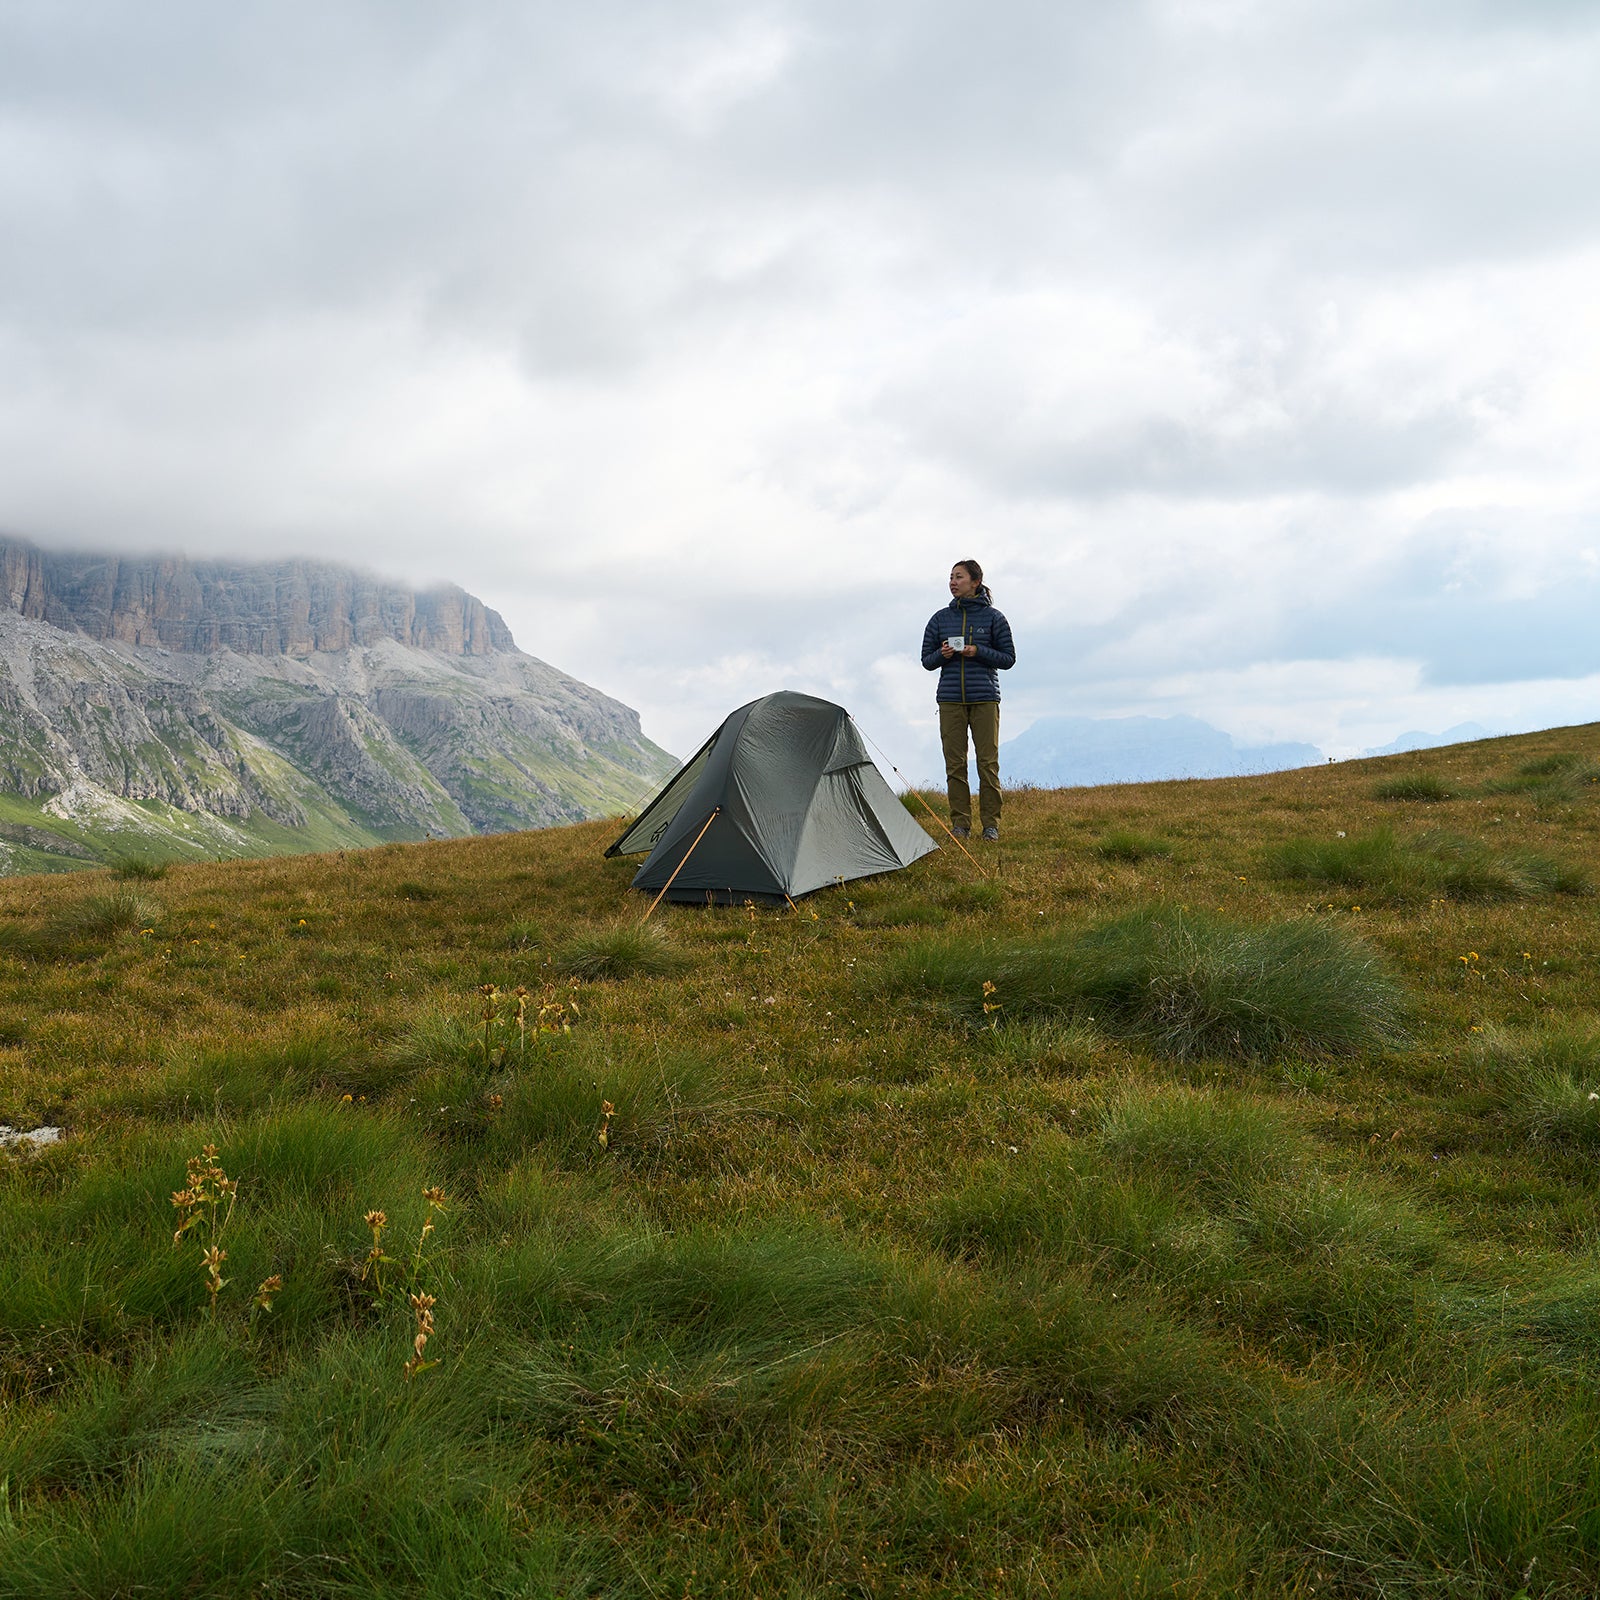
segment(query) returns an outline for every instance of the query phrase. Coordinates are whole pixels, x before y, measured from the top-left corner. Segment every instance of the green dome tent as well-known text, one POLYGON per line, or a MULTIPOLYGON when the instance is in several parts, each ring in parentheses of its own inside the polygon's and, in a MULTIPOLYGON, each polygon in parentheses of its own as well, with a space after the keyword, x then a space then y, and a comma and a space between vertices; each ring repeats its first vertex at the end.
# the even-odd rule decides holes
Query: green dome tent
POLYGON ((670 883, 667 897, 675 901, 730 903, 792 899, 838 882, 902 868, 938 847, 906 812, 872 761, 852 720, 842 706, 786 690, 737 708, 606 852, 607 857, 650 852, 631 882, 635 889, 659 891, 670 883))

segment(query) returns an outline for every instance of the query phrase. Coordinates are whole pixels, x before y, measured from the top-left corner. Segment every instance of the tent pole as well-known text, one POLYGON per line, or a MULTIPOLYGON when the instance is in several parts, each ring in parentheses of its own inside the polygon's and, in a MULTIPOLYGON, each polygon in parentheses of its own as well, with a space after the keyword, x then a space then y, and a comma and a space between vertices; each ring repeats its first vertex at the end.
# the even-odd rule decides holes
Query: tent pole
POLYGON ((714 807, 702 828, 641 920, 641 927, 647 921, 677 877, 721 809, 720 807, 714 807))
POLYGON ((928 813, 983 877, 991 876, 977 861, 947 825, 912 786, 887 755, 868 735, 855 724, 868 741, 890 766, 892 770, 905 786, 906 790, 928 813))

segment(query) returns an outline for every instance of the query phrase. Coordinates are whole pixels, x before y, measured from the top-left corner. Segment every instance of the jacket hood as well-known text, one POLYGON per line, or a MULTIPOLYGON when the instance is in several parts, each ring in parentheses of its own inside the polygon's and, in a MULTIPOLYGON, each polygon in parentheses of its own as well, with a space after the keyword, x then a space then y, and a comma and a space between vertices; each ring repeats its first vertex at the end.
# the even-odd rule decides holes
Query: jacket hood
POLYGON ((969 597, 959 598, 951 597, 947 603, 951 607, 958 607, 987 606, 993 604, 987 589, 983 589, 969 597))

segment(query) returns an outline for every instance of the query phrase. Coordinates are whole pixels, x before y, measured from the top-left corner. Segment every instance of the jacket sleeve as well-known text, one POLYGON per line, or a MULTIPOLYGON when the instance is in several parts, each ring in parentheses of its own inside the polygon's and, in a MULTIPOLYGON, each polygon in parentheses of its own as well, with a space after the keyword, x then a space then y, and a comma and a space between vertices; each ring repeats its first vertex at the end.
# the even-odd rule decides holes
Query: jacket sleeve
POLYGON ((976 645, 976 658, 985 665, 1004 670, 1012 667, 1015 663, 1015 648, 1009 624, 1004 615, 997 612, 993 616, 991 630, 991 643, 976 645))
POLYGON ((938 627, 938 614, 928 622, 925 629, 921 654, 922 664, 926 670, 932 671, 940 669, 945 663, 941 653, 941 637, 938 627))

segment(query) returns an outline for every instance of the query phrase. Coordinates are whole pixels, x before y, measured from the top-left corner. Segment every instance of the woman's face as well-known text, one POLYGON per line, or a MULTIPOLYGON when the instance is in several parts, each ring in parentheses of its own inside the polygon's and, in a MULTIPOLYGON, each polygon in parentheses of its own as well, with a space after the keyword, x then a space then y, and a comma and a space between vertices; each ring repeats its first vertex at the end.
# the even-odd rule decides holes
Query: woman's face
POLYGON ((958 564, 951 569, 949 587, 953 599, 971 598, 976 591, 976 585, 967 569, 962 565, 958 564))

